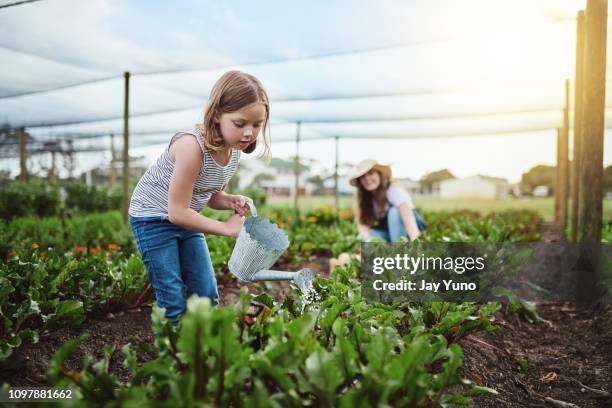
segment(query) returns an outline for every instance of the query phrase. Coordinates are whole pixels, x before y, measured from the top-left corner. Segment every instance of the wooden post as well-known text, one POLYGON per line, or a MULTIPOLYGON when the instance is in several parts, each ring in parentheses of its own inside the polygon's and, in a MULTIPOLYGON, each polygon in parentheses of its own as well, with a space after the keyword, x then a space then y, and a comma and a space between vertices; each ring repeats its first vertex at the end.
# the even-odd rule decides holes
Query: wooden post
POLYGON ((557 156, 556 177, 555 206, 555 219, 559 224, 564 232, 565 231, 567 216, 568 181, 568 134, 565 128, 557 128, 557 156))
POLYGON ((605 109, 606 64, 607 26, 608 0, 587 0, 585 31, 585 65, 582 131, 582 158, 589 158, 581 163, 580 181, 578 233, 578 241, 583 242, 597 243, 601 242, 603 195, 603 152, 605 109))
POLYGON ((115 165, 116 161, 114 143, 114 133, 110 133, 111 141, 111 162, 110 183, 110 188, 114 188, 116 184, 116 172, 115 165))
POLYGON ((598 298, 597 282, 600 278, 597 273, 600 262, 600 246, 602 230, 603 190, 603 149, 605 122, 606 51, 607 45, 607 24, 608 0, 587 0, 585 27, 585 50, 583 112, 581 140, 581 165, 580 178, 578 232, 577 240, 580 244, 579 258, 575 267, 577 274, 576 301, 580 303, 591 302, 598 298))
POLYGON ((294 200, 294 206, 296 217, 299 217, 299 213, 298 200, 300 184, 299 180, 300 174, 299 150, 301 122, 297 122, 296 145, 296 152, 294 164, 295 185, 294 200))
POLYGON ((128 218, 129 198, 129 177, 130 173, 129 164, 129 85, 130 73, 125 71, 124 75, 125 83, 124 106, 124 135, 123 158, 123 218, 126 223, 128 218))
POLYGON ((20 172, 19 179, 22 181, 27 181, 28 179, 27 169, 26 162, 26 137, 25 130, 22 126, 18 131, 19 144, 20 160, 20 172))
POLYGON ((336 210, 339 210, 339 197, 338 178, 339 156, 339 137, 335 135, 335 157, 334 180, 334 206, 336 210))
POLYGON ((571 184, 572 188, 571 194, 572 196, 571 203, 572 207, 571 214, 571 241, 576 243, 578 234, 578 220, 579 202, 581 158, 582 120, 583 112, 584 80, 583 82, 584 70, 584 47, 585 35, 584 30, 585 23, 584 10, 579 10, 577 19, 576 64, 575 73, 574 96, 575 97, 574 108, 574 122, 573 151, 572 170, 571 174, 572 180, 571 184))
POLYGON ((52 182, 53 182, 57 181, 56 166, 56 151, 52 149, 51 154, 51 165, 48 176, 48 180, 52 182))

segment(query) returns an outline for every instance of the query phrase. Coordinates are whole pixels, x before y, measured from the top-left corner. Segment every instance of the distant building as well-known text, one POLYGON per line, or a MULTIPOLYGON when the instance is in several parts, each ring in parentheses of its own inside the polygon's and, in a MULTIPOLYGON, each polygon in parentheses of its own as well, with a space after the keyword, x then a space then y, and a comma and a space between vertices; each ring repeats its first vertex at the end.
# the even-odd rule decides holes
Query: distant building
MULTIPOLYGON (((352 194, 356 192, 356 188, 350 185, 350 180, 349 176, 338 176, 338 190, 339 194, 352 194)), ((335 184, 334 178, 330 177, 324 181, 324 185, 328 194, 334 194, 335 184)))
MULTIPOLYGON (((113 166, 110 164, 104 164, 96 168, 93 168, 84 172, 77 178, 89 185, 95 185, 97 186, 106 185, 113 182, 117 185, 121 185, 123 178, 123 162, 116 161, 113 166)), ((130 178, 140 178, 146 171, 148 167, 144 162, 144 157, 130 157, 130 165, 129 174, 130 178)))
MULTIPOLYGON (((269 165, 260 160, 254 159, 249 159, 241 161, 238 173, 239 180, 238 184, 240 189, 244 189, 250 187, 258 187, 264 189, 269 196, 293 196, 295 189, 294 165, 292 161, 277 159, 272 159, 269 165)), ((300 169, 300 186, 299 195, 310 195, 316 187, 314 184, 307 181, 311 176, 310 169, 307 165, 302 165, 300 169)))
POLYGON ((399 179, 395 179, 394 181, 398 183, 408 192, 413 196, 416 195, 420 195, 421 193, 421 187, 419 182, 408 178, 403 178, 399 179))
POLYGON ((512 187, 506 179, 480 175, 476 175, 471 177, 463 178, 450 179, 439 182, 439 196, 442 198, 480 198, 495 199, 504 198, 510 195, 512 191, 512 187))

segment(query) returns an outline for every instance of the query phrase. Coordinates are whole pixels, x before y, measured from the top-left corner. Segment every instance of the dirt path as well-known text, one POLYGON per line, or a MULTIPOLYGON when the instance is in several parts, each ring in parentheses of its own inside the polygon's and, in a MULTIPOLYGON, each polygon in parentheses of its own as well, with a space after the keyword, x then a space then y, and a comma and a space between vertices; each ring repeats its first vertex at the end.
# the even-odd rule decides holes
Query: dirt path
MULTIPOLYGON (((535 323, 528 323, 515 313, 500 313, 496 316, 498 329, 495 333, 470 336, 460 342, 464 348, 464 358, 463 375, 477 384, 494 388, 500 393, 495 396, 483 396, 476 398, 474 402, 476 407, 563 407, 562 403, 555 403, 545 398, 568 403, 572 403, 579 407, 612 407, 612 397, 604 397, 601 389, 612 395, 612 306, 578 306, 574 304, 557 302, 538 304, 537 309, 542 321, 535 323), (523 362, 523 368, 519 368, 519 361, 523 362)), ((560 228, 554 224, 542 224, 541 232, 545 242, 558 242, 562 240, 560 228)))

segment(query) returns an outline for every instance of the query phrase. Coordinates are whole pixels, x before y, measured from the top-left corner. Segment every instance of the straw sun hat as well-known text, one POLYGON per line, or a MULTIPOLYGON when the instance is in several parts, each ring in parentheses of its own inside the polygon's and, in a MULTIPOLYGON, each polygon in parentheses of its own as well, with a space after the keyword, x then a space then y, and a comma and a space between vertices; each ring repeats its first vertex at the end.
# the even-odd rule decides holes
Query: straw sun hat
POLYGON ((391 177, 391 169, 389 166, 380 164, 375 160, 370 159, 366 159, 358 163, 354 169, 350 179, 350 184, 355 187, 359 178, 367 173, 371 170, 375 170, 379 171, 382 175, 388 179, 392 178, 391 177))

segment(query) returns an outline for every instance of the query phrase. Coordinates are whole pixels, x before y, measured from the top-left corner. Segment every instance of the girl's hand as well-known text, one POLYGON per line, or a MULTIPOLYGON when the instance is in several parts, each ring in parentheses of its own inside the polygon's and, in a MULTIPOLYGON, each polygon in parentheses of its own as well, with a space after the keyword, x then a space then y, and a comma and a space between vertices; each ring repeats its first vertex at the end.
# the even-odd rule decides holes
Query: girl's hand
POLYGON ((251 198, 245 196, 239 195, 229 195, 229 207, 235 211, 238 215, 243 216, 249 211, 249 208, 246 201, 254 202, 251 198))
POLYGON ((245 219, 242 215, 235 214, 228 219, 225 224, 226 228, 226 232, 227 236, 236 237, 238 236, 244 223, 245 219))

